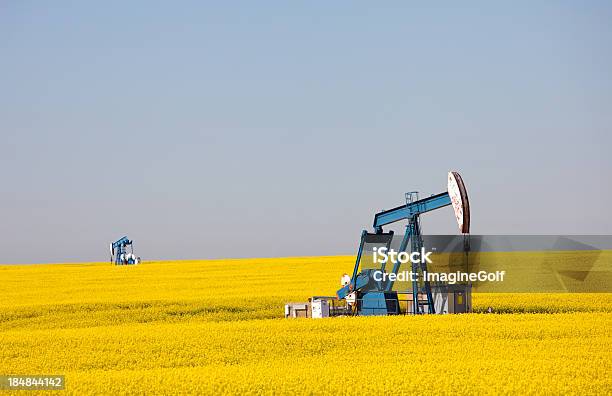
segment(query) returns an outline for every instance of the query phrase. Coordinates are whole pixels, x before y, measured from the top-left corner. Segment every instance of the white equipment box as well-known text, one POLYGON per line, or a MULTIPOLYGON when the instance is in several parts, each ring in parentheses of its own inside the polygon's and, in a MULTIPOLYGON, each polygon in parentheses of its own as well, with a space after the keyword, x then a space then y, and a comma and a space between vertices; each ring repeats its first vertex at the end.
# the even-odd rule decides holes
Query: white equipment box
POLYGON ((309 303, 289 303, 285 305, 285 318, 306 318, 310 317, 310 308, 309 303))
POLYGON ((329 304, 327 300, 313 300, 311 304, 312 316, 312 318, 324 318, 329 317, 329 304))

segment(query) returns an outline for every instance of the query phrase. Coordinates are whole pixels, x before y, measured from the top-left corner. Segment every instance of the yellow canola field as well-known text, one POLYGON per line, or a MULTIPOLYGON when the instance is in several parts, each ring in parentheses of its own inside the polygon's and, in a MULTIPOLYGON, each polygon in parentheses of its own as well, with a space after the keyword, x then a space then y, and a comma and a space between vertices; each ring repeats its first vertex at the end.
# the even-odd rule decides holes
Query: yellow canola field
POLYGON ((313 295, 334 295, 341 274, 352 270, 354 257, 338 257, 154 262, 133 266, 115 267, 107 263, 12 266, 0 266, 0 374, 66 374, 66 394, 182 393, 299 394, 411 393, 474 394, 524 393, 539 394, 610 394, 612 389, 612 294, 475 294, 473 307, 481 313, 489 306, 504 314, 338 318, 289 320, 282 319, 284 302, 304 300, 313 295))

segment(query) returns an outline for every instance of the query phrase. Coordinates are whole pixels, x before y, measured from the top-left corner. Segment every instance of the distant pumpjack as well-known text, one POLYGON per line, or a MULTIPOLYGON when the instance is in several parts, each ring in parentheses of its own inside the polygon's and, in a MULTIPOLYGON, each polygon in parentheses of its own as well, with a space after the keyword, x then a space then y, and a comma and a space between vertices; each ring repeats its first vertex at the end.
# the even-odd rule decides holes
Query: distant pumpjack
POLYGON ((118 240, 110 244, 110 262, 116 265, 134 265, 140 263, 140 257, 135 257, 133 250, 133 241, 124 236, 118 240), (130 246, 130 253, 127 252, 127 247, 130 246))

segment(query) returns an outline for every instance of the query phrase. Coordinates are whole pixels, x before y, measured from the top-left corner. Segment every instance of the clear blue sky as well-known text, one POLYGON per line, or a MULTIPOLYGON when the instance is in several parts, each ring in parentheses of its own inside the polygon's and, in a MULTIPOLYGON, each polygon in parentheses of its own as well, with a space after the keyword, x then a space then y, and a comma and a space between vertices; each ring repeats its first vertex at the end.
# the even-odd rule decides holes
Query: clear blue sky
MULTIPOLYGON (((430 5, 419 2, 156 2, 53 2, 5 1, 0 4, 0 216, 0 263, 107 260, 108 243, 126 234, 135 240, 136 253, 146 259, 311 255, 355 253, 361 229, 370 227, 374 212, 401 204, 404 191, 418 190, 425 194, 443 192, 448 169, 462 172, 472 203, 472 232, 480 234, 571 233, 612 234, 612 5, 608 2, 467 2, 430 5)), ((457 233, 451 208, 423 217, 423 230, 428 233, 457 233)))

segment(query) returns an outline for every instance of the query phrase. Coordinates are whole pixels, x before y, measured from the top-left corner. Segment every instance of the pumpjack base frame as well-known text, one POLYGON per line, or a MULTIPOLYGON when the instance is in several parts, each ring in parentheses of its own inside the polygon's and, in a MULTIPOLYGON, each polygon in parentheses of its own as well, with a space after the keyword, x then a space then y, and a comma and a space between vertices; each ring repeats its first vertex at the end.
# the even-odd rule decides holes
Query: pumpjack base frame
POLYGON ((400 314, 399 300, 397 292, 393 291, 368 291, 370 292, 361 293, 357 301, 357 314, 364 316, 378 316, 395 315, 400 314))

